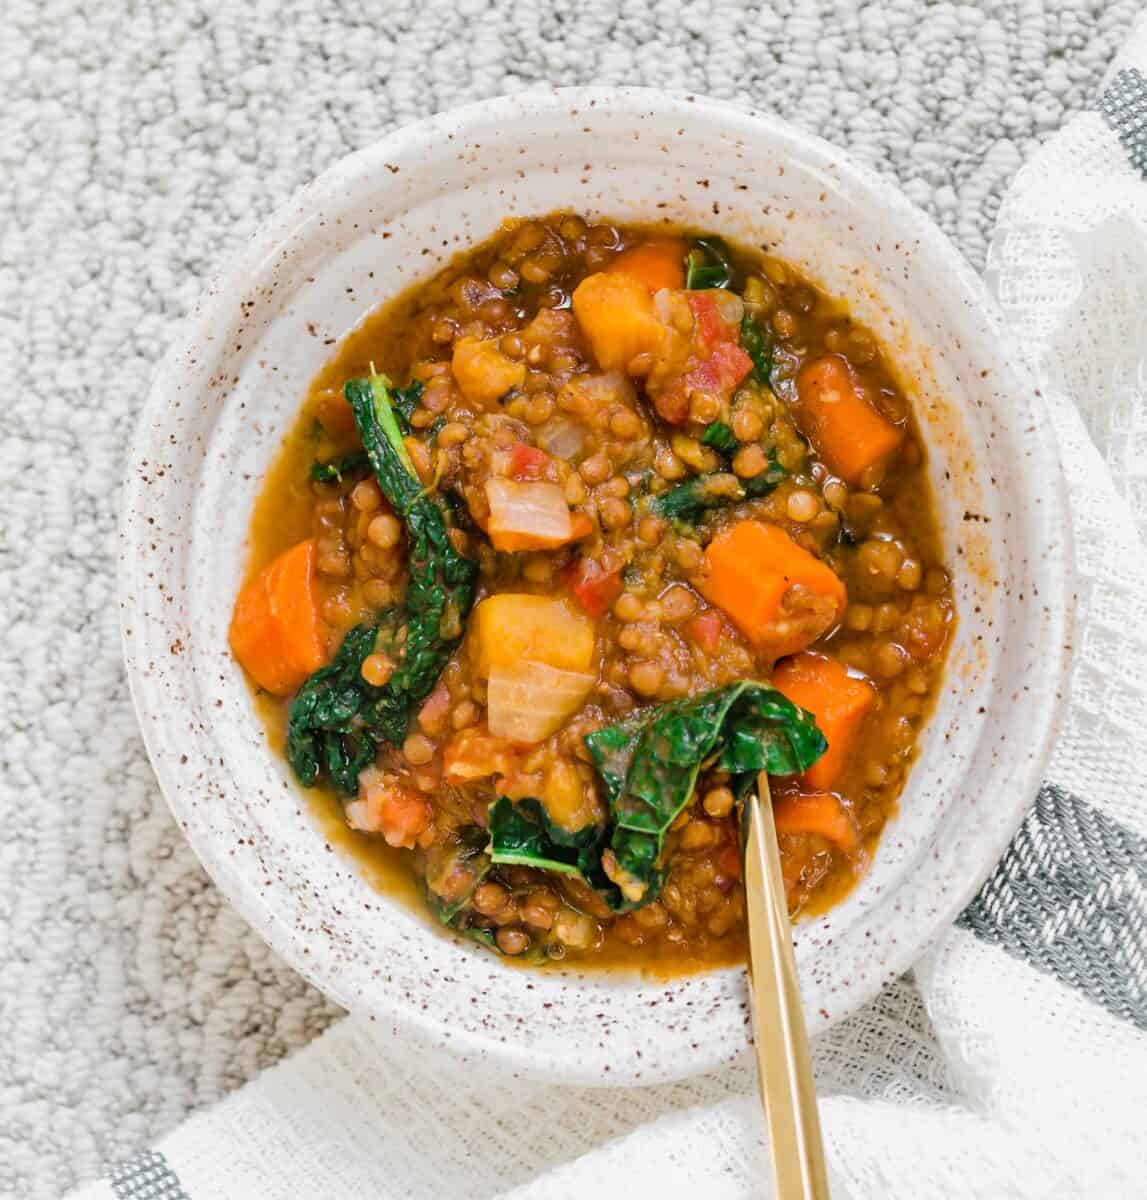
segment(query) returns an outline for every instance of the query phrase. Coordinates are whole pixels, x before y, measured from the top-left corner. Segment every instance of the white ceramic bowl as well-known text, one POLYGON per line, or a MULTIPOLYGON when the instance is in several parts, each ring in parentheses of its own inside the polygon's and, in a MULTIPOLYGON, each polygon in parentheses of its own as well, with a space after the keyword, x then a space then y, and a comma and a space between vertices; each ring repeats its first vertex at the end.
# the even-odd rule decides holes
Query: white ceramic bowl
POLYGON ((770 248, 795 263, 877 331, 908 386, 927 440, 947 559, 954 571, 960 620, 938 710, 924 733, 921 754, 867 878, 841 906, 796 928, 797 954, 812 1031, 854 1009, 909 964, 975 893, 1032 799, 1053 726, 1065 641, 1067 531, 1058 465, 1038 398, 1002 343, 998 319, 978 279, 939 231, 889 184, 847 162, 837 150, 776 120, 703 99, 640 89, 533 91, 469 107, 406 127, 335 166, 270 218, 231 269, 211 284, 159 372, 140 424, 126 479, 121 548, 122 625, 132 692, 155 770, 176 816, 215 882, 280 954, 338 1002, 469 1052, 570 1081, 627 1083, 663 1080, 711 1068, 744 1052, 748 1025, 744 974, 732 968, 667 983, 550 968, 531 973, 430 930, 421 917, 371 890, 351 862, 329 851, 283 763, 269 752, 241 672, 227 650, 226 629, 243 562, 251 503, 316 370, 367 311, 495 230, 502 218, 566 208, 628 221, 670 218, 770 248))

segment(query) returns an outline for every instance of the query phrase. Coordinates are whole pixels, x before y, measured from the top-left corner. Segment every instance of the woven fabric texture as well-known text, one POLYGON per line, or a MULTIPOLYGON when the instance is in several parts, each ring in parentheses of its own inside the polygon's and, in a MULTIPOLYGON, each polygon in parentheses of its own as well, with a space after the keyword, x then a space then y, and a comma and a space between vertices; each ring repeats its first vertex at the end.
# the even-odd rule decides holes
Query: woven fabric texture
MULTIPOLYGON (((157 790, 139 740, 120 663, 113 565, 118 478, 135 416, 161 353, 207 275, 298 185, 395 125, 461 102, 541 83, 639 83, 698 91, 772 110, 833 140, 903 185, 982 267, 1005 184, 1039 143, 1089 103, 1138 6, 1130 0, 928 5, 922 0, 762 5, 601 0, 308 3, 8 0, 0 51, 0 369, 9 387, 0 421, 0 602, 7 633, 0 655, 0 797, 6 834, 0 849, 0 1195, 39 1200, 98 1174, 320 1033, 339 1013, 274 957, 225 905, 184 844, 157 790)), ((937 1098, 947 1085, 927 1047, 924 1007, 907 982, 884 995, 908 1071, 887 1072, 886 1089, 937 1098)), ((1147 428, 1115 380, 1112 405, 1095 412, 1107 443, 1126 455, 1147 428)), ((826 1088, 844 1090, 859 1068, 848 1028, 818 1048, 826 1088)), ((634 1115, 674 1121, 677 1105, 717 1097, 697 1090, 651 1096, 634 1115)), ((1132 491, 1147 485, 1131 466, 1121 476, 1132 491)), ((1066 772, 1055 779, 1091 798, 1066 772)))

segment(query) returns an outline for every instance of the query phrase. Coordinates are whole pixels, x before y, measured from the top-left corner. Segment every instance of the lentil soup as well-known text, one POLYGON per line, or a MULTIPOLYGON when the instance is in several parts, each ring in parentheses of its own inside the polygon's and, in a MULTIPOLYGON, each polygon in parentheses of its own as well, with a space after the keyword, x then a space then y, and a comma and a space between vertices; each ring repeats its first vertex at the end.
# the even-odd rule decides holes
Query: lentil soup
POLYGON ((496 236, 369 316, 318 375, 254 510, 250 573, 236 603, 230 643, 255 685, 271 738, 312 793, 329 840, 359 856, 372 880, 509 958, 634 966, 668 975, 741 960, 746 949, 737 824, 740 799, 759 769, 768 769, 791 914, 819 910, 841 897, 861 875, 894 808, 937 689, 955 616, 916 429, 905 397, 873 336, 780 258, 682 230, 588 223, 573 213, 507 223, 496 236))

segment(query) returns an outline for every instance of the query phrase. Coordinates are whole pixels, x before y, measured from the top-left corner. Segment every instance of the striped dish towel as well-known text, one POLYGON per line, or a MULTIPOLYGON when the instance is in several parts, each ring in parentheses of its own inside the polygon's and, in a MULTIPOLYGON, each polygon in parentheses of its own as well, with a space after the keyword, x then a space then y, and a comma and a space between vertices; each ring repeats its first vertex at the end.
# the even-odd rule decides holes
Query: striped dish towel
MULTIPOLYGON (((892 985, 860 1013, 819 1037, 814 1049, 834 1197, 1141 1197, 1147 1194, 1147 569, 1141 538, 1147 530, 1147 29, 1142 23, 1093 111, 1074 120, 1021 171, 1001 209, 987 274, 1008 321, 1043 383, 1069 483, 1081 592, 1068 710, 1042 789, 1003 861, 955 926, 909 977, 892 985)), ((215 1200, 528 1195, 532 1197, 760 1195, 769 1171, 748 1067, 667 1086, 619 1091, 559 1087, 497 1075, 417 1045, 382 1042, 364 1019, 348 1018, 306 1049, 80 1193, 84 1200, 215 1200)))

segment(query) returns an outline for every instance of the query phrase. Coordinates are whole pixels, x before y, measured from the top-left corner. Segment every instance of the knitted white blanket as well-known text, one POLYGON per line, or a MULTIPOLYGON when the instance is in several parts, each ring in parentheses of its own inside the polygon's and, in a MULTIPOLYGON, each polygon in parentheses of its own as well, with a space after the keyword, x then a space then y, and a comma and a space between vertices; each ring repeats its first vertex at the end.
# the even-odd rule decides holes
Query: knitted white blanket
POLYGON ((695 90, 771 109, 832 139, 902 183, 981 267, 1002 190, 1036 142, 1089 102, 1138 5, 1129 0, 925 5, 924 0, 780 5, 787 15, 711 0, 423 0, 422 4, 120 0, 10 0, 0 8, 0 376, 7 386, 0 412, 0 605, 5 633, 0 656, 0 1196, 51 1197, 143 1146, 320 1031, 338 1014, 230 914, 177 832, 143 755, 121 670, 113 571, 118 482, 125 446, 154 365, 206 275, 296 186, 398 123, 458 103, 543 81, 653 84, 695 90))

